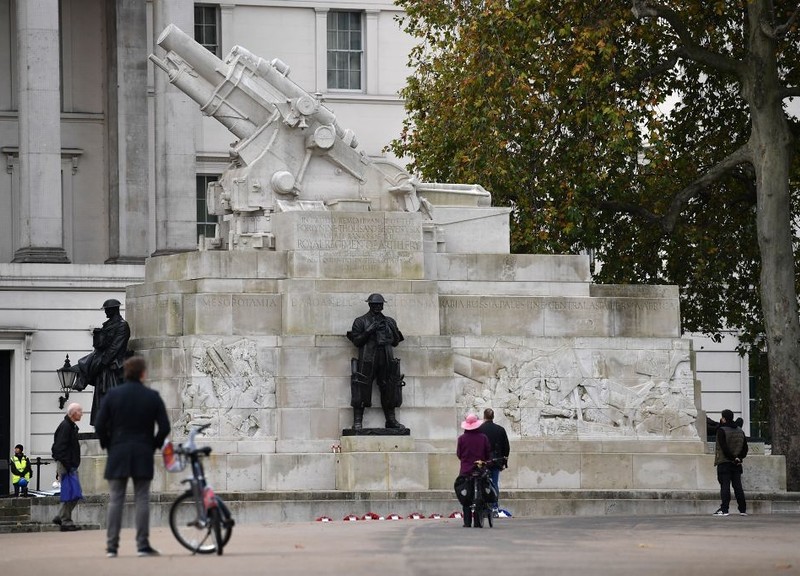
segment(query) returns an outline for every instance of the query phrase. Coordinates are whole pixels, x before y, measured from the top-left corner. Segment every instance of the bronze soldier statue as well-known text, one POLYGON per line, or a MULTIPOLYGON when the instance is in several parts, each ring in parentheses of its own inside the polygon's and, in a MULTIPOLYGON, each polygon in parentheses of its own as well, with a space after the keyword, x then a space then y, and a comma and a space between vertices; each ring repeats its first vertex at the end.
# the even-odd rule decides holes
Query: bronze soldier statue
POLYGON ((352 360, 351 405, 354 410, 353 430, 362 430, 364 409, 371 406, 372 382, 377 381, 387 429, 405 433, 406 427, 396 420, 395 411, 402 403, 403 374, 400 373, 400 361, 394 357, 392 348, 397 346, 404 338, 393 318, 383 315, 382 310, 386 301, 381 294, 372 293, 366 301, 369 305, 369 312, 355 319, 351 331, 347 331, 347 337, 359 350, 358 358, 352 360))
POLYGON ((94 388, 90 424, 94 426, 96 415, 99 411, 101 403, 108 390, 122 382, 122 366, 126 356, 128 343, 130 336, 130 329, 128 324, 122 317, 120 313, 120 302, 115 299, 108 299, 102 305, 107 318, 101 328, 96 328, 93 332, 93 351, 79 360, 77 365, 78 379, 75 389, 82 390, 91 384, 94 388))

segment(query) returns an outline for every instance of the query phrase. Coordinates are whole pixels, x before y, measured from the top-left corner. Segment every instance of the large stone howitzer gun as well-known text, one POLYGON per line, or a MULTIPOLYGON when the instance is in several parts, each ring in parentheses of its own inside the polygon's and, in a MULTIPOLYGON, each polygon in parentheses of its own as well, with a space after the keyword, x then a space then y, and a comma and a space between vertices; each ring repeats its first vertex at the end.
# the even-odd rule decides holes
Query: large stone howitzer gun
POLYGON ((417 195, 416 183, 404 169, 389 161, 371 159, 358 150, 355 135, 338 124, 334 114, 320 102, 320 96, 308 93, 288 78, 289 67, 277 59, 268 62, 238 46, 233 47, 225 63, 172 24, 161 33, 157 43, 167 52, 163 59, 150 54, 150 60, 169 75, 170 82, 198 103, 202 112, 215 118, 240 139, 231 147, 231 163, 218 181, 211 184, 207 192, 209 212, 220 217, 216 238, 207 242, 207 247, 226 249, 274 247, 270 215, 279 211, 317 209, 404 211, 415 212, 421 209, 430 216, 428 203, 417 195))

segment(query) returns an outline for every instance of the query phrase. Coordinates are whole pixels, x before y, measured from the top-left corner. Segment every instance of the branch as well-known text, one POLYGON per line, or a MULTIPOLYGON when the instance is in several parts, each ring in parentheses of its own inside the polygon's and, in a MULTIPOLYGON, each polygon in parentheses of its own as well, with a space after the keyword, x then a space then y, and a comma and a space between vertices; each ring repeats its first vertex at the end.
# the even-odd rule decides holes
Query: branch
POLYGON ((614 210, 636 216, 652 224, 657 224, 665 235, 672 233, 685 204, 724 176, 737 166, 743 163, 751 161, 751 153, 749 144, 746 144, 716 164, 700 177, 682 190, 673 198, 667 211, 660 216, 636 204, 616 201, 601 202, 601 208, 614 210))
POLYGON ((774 30, 776 37, 781 37, 785 36, 792 26, 800 13, 800 4, 795 9, 790 17, 787 22, 782 25, 777 26, 774 30))
POLYGON ((800 97, 800 86, 794 86, 792 87, 785 87, 781 92, 781 100, 792 97, 800 97))
POLYGON ((667 233, 672 233, 684 204, 708 187, 718 181, 731 170, 740 164, 751 161, 751 150, 748 142, 712 167, 704 174, 686 187, 673 198, 669 208, 661 220, 661 227, 667 233))
POLYGON ((680 58, 686 56, 685 50, 681 46, 668 54, 667 58, 664 62, 645 71, 639 77, 640 81, 657 76, 672 69, 680 58))
POLYGON ((611 210, 617 212, 626 213, 640 218, 652 224, 656 224, 660 223, 661 217, 639 205, 620 201, 601 201, 600 208, 604 210, 611 210))
POLYGON ((636 18, 641 19, 648 17, 663 18, 678 36, 683 45, 684 56, 691 60, 711 67, 724 72, 739 73, 741 66, 739 61, 706 49, 696 42, 684 22, 676 11, 652 0, 632 0, 632 13, 636 18))

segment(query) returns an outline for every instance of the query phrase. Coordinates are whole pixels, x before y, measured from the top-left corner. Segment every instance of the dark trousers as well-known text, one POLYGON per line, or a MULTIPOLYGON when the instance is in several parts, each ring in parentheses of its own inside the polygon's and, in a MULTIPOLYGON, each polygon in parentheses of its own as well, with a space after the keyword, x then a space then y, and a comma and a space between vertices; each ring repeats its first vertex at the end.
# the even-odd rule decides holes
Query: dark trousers
POLYGON ((492 508, 495 510, 499 510, 499 484, 500 468, 491 468, 490 471, 491 477, 491 481, 498 495, 498 501, 492 504, 492 508))
POLYGON ((20 497, 20 491, 23 497, 28 496, 28 486, 22 486, 18 483, 13 483, 14 493, 14 497, 20 497))
POLYGON ((722 462, 717 467, 717 476, 720 484, 721 496, 721 511, 728 512, 731 499, 730 488, 732 484, 737 503, 739 512, 746 512, 746 503, 741 481, 742 467, 731 462, 722 462))
MULTIPOLYGON (((107 511, 107 550, 117 551, 119 544, 125 496, 128 479, 108 479, 110 494, 109 505, 107 511)), ((149 548, 149 498, 151 479, 133 479, 134 492, 136 540, 137 550, 149 548)))

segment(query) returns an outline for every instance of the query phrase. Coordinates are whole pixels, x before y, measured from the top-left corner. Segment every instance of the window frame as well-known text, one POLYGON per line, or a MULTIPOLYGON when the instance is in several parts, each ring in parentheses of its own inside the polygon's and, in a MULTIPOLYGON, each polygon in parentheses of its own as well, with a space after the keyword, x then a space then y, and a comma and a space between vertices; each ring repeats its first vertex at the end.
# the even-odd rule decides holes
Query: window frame
POLYGON ((221 10, 219 4, 203 3, 195 3, 193 13, 193 29, 194 39, 218 58, 222 59, 221 20, 221 10), (198 35, 198 26, 205 30, 211 28, 215 31, 215 43, 213 44, 204 42, 205 38, 198 35), (213 10, 213 22, 206 21, 204 17, 202 22, 198 22, 198 10, 205 11, 200 13, 208 15, 213 10), (210 49, 213 45, 214 50, 210 49))
POLYGON ((214 238, 216 225, 219 223, 219 216, 208 214, 207 188, 210 182, 217 181, 221 178, 221 174, 215 173, 196 173, 196 237, 198 240, 201 235, 207 238, 214 238))
MULTIPOLYGON (((331 10, 327 12, 326 25, 326 60, 325 64, 326 76, 326 89, 330 92, 353 93, 365 93, 365 67, 366 63, 365 52, 365 12, 355 10, 331 10), (343 14, 358 17, 358 49, 353 49, 349 46, 345 49, 337 45, 333 47, 331 41, 331 35, 351 34, 355 31, 351 28, 338 28, 339 18, 343 14), (338 73, 344 73, 348 75, 355 73, 347 62, 346 68, 331 68, 331 57, 344 56, 346 60, 357 54, 358 56, 358 88, 351 88, 350 80, 346 81, 347 87, 341 87, 342 83, 338 82, 338 73), (331 83, 331 75, 333 71, 335 81, 331 83), (332 24, 337 26, 332 28, 332 24)), ((353 42, 351 37, 348 43, 353 42)))

